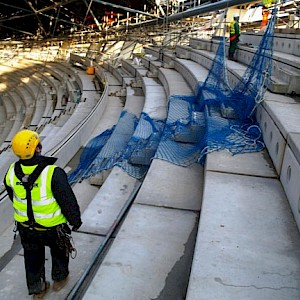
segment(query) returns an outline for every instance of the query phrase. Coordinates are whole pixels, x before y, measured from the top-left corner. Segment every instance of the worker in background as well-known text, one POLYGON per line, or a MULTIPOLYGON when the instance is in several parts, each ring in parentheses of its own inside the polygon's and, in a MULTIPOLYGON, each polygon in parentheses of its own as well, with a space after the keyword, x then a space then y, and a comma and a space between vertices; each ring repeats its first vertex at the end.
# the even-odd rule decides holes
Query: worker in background
POLYGON ((269 15, 269 11, 267 7, 263 5, 262 10, 262 22, 261 20, 260 30, 264 30, 267 27, 269 15))
POLYGON ((263 0, 262 3, 262 21, 260 26, 260 30, 264 30, 267 26, 269 18, 270 12, 270 7, 277 2, 275 1, 277 0, 263 0))
POLYGON ((19 232, 22 245, 24 249, 24 258, 26 274, 26 278, 29 295, 33 295, 33 299, 42 299, 50 286, 45 277, 45 246, 50 246, 52 261, 52 278, 54 282, 53 287, 55 291, 61 290, 67 282, 69 277, 69 255, 73 250, 71 242, 71 231, 67 223, 73 226, 72 230, 75 231, 82 225, 79 206, 71 187, 68 182, 67 175, 63 169, 54 165, 57 159, 52 157, 41 156, 42 147, 39 136, 36 132, 29 130, 21 130, 14 137, 12 141, 12 149, 15 155, 19 157, 18 161, 11 164, 5 176, 4 183, 9 196, 12 201, 14 210, 14 218, 16 222, 16 228, 19 232))
POLYGON ((230 24, 230 39, 229 37, 230 43, 229 50, 229 54, 228 58, 231 60, 234 60, 234 54, 237 48, 237 45, 239 41, 240 32, 239 19, 239 15, 237 14, 235 14, 233 18, 233 20, 230 24))

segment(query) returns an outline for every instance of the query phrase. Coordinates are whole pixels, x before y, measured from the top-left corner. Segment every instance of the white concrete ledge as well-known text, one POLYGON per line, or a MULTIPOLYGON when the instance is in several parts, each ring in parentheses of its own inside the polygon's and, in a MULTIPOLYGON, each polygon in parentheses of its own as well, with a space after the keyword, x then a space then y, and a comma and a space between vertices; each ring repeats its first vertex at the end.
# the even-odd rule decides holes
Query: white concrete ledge
POLYGON ((268 299, 280 300, 285 299, 298 299, 300 295, 299 277, 300 273, 300 243, 299 232, 296 226, 284 192, 278 179, 206 171, 204 193, 197 239, 187 295, 186 300, 202 299, 201 300, 268 299))

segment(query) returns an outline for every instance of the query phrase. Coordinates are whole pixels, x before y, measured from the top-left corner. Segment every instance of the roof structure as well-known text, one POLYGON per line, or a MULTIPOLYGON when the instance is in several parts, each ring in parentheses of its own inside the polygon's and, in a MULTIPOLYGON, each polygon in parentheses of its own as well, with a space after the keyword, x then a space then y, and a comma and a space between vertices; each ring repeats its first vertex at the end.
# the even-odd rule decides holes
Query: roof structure
MULTIPOLYGON (((197 19, 197 30, 208 27, 203 25, 208 20, 216 15, 214 12, 222 13, 232 6, 238 8, 243 17, 239 22, 246 22, 249 29, 253 21, 255 27, 261 19, 261 12, 257 11, 257 18, 249 16, 250 10, 245 18, 245 12, 250 7, 263 6, 263 1, 243 0, 110 0, 106 1, 98 0, 22 0, 18 1, 0 0, 0 42, 22 41, 29 42, 69 39, 80 34, 90 33, 107 38, 108 34, 114 39, 130 32, 136 37, 145 31, 143 26, 155 25, 159 24, 163 27, 157 27, 161 34, 165 33, 163 26, 174 23, 176 28, 176 20, 188 22, 196 16, 200 15, 206 19, 197 19), (141 33, 137 34, 133 29, 137 29, 141 33)), ((299 23, 299 0, 292 1, 280 0, 279 17, 283 19, 282 23, 283 27, 289 25, 291 17, 299 23)))
POLYGON ((117 17, 119 18, 127 14, 125 12, 137 13, 141 13, 152 9, 154 4, 152 0, 111 0, 107 1, 87 0, 31 0, 33 1, 25 0, 18 1, 4 0, 0 2, 0 39, 21 38, 44 38, 55 37, 67 34, 73 31, 91 27, 95 30, 102 30, 105 24, 114 21, 117 17))

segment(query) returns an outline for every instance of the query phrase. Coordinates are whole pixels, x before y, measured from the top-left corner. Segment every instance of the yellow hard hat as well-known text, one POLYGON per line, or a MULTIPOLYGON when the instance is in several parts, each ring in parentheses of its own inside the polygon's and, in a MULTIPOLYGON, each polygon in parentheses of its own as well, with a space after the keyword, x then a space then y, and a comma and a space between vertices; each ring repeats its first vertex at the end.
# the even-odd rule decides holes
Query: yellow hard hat
POLYGON ((12 140, 12 149, 15 155, 19 157, 21 159, 28 159, 32 158, 35 152, 37 146, 40 142, 40 138, 38 134, 38 133, 35 132, 30 130, 22 130, 15 134, 15 135, 12 140))

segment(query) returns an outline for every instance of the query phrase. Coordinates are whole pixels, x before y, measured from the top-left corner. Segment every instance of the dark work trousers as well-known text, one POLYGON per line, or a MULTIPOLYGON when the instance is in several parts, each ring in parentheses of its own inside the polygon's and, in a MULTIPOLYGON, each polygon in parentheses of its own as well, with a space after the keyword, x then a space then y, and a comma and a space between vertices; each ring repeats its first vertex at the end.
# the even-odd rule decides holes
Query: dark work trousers
POLYGON ((21 242, 24 249, 24 258, 26 274, 26 278, 29 294, 37 294, 41 292, 42 286, 42 282, 45 281, 45 246, 49 246, 52 260, 52 279, 55 281, 60 281, 66 278, 69 273, 68 264, 69 266, 69 259, 64 249, 60 249, 57 244, 57 233, 55 228, 50 230, 40 231, 24 227, 20 224, 18 224, 18 230, 20 234, 21 242))
POLYGON ((229 52, 229 59, 233 59, 234 58, 234 54, 237 48, 238 42, 239 42, 239 38, 237 37, 232 41, 230 41, 229 52))

